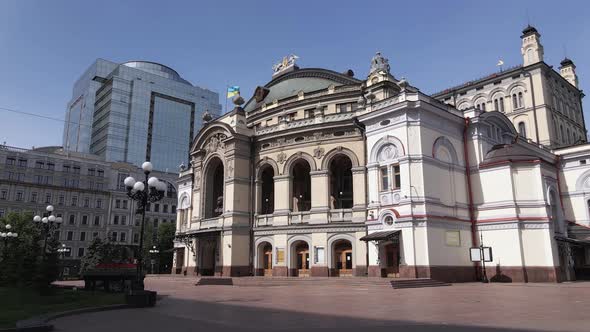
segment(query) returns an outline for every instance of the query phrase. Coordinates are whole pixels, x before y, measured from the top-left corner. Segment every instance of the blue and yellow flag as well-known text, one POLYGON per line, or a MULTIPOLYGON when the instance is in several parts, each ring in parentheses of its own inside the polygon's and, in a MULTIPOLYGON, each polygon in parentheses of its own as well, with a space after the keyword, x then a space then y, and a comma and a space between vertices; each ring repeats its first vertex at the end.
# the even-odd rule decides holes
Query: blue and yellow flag
POLYGON ((240 91, 240 87, 238 86, 232 86, 227 88, 227 98, 230 98, 236 95, 239 95, 240 91))

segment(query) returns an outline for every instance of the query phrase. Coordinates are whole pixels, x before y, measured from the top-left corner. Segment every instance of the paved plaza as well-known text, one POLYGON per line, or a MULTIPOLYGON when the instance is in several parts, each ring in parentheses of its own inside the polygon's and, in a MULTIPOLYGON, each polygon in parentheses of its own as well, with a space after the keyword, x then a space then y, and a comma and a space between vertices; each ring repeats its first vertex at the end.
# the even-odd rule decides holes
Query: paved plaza
POLYGON ((393 328, 404 331, 590 331, 590 283, 538 284, 457 284, 445 287, 393 290, 385 280, 347 279, 307 279, 302 281, 250 279, 237 280, 235 286, 195 286, 196 278, 164 278, 147 278, 147 288, 158 291, 161 298, 156 307, 147 309, 130 309, 93 313, 61 318, 53 322, 57 331, 113 332, 118 331, 259 331, 263 330, 303 331, 307 330, 346 331, 389 331, 393 328))

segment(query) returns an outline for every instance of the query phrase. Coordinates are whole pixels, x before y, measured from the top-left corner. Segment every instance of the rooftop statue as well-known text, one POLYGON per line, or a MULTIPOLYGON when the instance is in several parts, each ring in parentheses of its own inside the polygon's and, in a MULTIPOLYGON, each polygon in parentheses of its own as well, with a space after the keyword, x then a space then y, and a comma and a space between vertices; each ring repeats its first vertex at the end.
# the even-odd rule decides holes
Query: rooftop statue
POLYGON ((388 73, 390 72, 390 66, 388 62, 388 59, 382 56, 380 52, 377 52, 375 56, 372 58, 371 63, 370 74, 371 74, 377 71, 384 71, 388 73))

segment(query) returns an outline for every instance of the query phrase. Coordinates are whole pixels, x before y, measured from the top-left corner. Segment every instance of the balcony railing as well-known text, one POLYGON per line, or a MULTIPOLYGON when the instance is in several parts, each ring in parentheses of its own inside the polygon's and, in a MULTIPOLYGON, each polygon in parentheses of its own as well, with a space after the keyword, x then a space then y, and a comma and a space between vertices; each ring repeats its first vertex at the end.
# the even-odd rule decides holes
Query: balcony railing
POLYGON ((352 214, 352 209, 331 209, 329 215, 329 222, 351 222, 352 220, 353 212, 352 214))
POLYGON ((271 226, 273 225, 273 215, 271 214, 266 214, 264 215, 257 215, 256 218, 256 227, 260 227, 271 226))
POLYGON ((310 212, 308 211, 303 211, 301 212, 291 212, 289 215, 289 224, 299 224, 308 223, 310 218, 310 212))

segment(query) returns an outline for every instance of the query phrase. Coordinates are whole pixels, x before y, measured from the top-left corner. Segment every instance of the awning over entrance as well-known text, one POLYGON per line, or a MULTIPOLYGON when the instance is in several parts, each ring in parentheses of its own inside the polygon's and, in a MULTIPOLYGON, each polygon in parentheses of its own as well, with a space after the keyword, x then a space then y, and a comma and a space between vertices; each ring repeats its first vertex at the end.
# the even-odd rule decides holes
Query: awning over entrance
POLYGON ((399 240, 400 230, 392 230, 388 231, 382 231, 369 234, 365 236, 360 239, 362 241, 376 241, 395 240, 399 240))
POLYGON ((570 243, 575 245, 584 246, 590 246, 590 240, 583 240, 566 237, 557 235, 554 238, 558 241, 560 241, 570 243))

